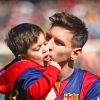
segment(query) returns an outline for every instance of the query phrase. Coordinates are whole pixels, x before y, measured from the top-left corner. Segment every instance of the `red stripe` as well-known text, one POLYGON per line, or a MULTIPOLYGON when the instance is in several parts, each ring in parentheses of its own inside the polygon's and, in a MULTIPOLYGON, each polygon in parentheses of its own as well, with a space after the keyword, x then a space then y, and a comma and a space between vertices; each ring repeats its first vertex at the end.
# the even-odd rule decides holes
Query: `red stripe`
POLYGON ((69 81, 70 80, 66 80, 60 83, 60 86, 59 93, 56 89, 56 87, 54 87, 54 90, 59 100, 62 100, 62 94, 69 81))
POLYGON ((99 77, 91 73, 86 71, 85 73, 84 73, 82 86, 80 94, 80 99, 78 100, 85 100, 85 97, 88 91, 94 82, 94 81, 99 77))

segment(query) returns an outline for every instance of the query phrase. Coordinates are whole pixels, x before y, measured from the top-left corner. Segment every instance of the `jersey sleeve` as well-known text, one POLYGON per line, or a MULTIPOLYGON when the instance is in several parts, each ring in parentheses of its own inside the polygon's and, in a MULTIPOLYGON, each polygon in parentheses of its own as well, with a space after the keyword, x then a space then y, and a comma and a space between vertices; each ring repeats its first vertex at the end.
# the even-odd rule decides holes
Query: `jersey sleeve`
POLYGON ((95 81, 88 91, 85 97, 85 100, 100 100, 100 78, 99 78, 96 80, 95 81))
POLYGON ((20 76, 17 81, 18 85, 17 83, 18 86, 21 90, 26 92, 28 97, 32 99, 39 100, 44 96, 47 94, 54 84, 56 82, 58 74, 59 74, 60 70, 50 65, 51 66, 48 66, 44 72, 36 68, 31 68, 29 69, 20 76))
POLYGON ((58 73, 59 75, 60 70, 59 70, 56 68, 52 66, 48 66, 50 67, 47 67, 46 71, 42 73, 44 74, 35 82, 33 83, 35 84, 30 85, 27 89, 27 93, 29 96, 30 98, 31 96, 31 99, 39 100, 45 96, 50 90, 53 86, 57 79, 58 73))

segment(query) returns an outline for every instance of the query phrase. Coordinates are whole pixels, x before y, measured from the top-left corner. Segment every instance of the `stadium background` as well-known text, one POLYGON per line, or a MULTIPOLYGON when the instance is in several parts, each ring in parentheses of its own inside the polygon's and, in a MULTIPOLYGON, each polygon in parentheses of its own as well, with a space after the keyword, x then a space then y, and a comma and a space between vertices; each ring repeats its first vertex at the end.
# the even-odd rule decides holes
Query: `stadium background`
MULTIPOLYGON (((100 0, 0 0, 0 68, 4 66, 10 62, 14 57, 10 50, 6 46, 4 41, 8 31, 14 26, 20 23, 27 22, 29 22, 34 23, 40 25, 45 31, 49 26, 50 24, 48 18, 50 16, 54 13, 58 11, 63 11, 65 10, 70 12, 74 14, 83 20, 86 24, 88 28, 89 34, 89 39, 87 43, 83 49, 83 53, 79 60, 75 62, 75 66, 80 67, 81 65, 81 68, 91 71, 91 72, 100 76, 100 0)), ((0 94, 0 100, 3 100, 3 96, 4 95, 0 94)))

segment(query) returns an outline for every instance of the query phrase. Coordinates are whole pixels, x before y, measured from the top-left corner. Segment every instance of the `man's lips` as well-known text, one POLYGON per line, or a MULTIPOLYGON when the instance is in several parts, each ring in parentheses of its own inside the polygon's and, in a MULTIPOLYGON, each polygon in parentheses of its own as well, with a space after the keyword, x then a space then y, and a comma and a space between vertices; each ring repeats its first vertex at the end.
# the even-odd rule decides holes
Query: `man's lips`
POLYGON ((44 61, 49 62, 51 59, 52 58, 48 55, 46 55, 43 60, 44 61))

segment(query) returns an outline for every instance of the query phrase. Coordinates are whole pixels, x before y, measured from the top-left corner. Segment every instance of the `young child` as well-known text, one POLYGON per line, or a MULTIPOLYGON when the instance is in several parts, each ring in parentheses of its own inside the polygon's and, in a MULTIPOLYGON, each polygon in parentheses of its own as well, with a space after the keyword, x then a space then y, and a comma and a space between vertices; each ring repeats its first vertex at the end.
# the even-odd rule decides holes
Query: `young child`
POLYGON ((52 61, 51 61, 49 66, 45 67, 42 67, 49 61, 48 52, 44 51, 45 45, 45 36, 42 30, 39 26, 29 23, 25 23, 18 25, 11 29, 6 40, 8 46, 15 56, 16 57, 14 61, 13 61, 8 65, 3 68, 0 72, 0 93, 2 93, 6 95, 5 98, 5 100, 41 100, 50 90, 56 81, 57 79, 57 77, 60 71, 60 67, 56 62, 52 61))

